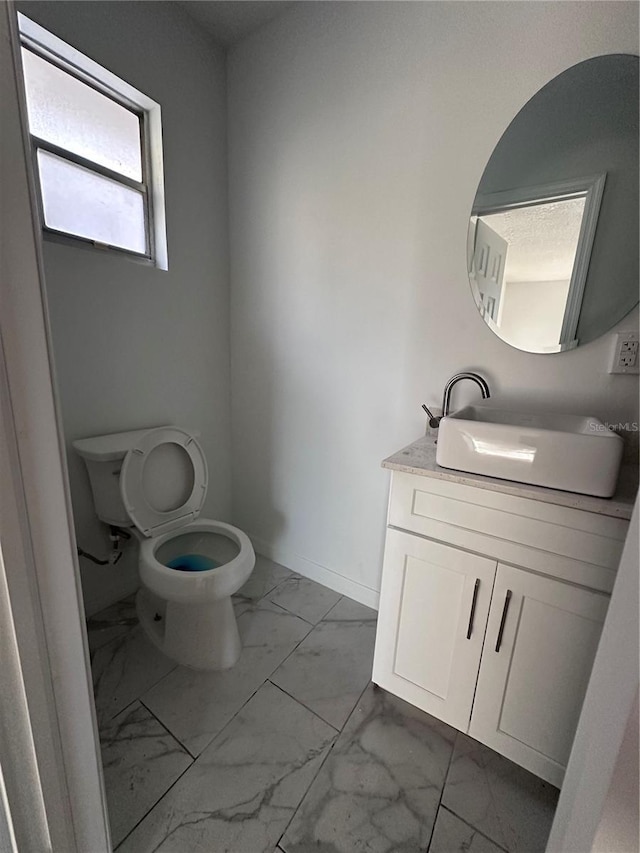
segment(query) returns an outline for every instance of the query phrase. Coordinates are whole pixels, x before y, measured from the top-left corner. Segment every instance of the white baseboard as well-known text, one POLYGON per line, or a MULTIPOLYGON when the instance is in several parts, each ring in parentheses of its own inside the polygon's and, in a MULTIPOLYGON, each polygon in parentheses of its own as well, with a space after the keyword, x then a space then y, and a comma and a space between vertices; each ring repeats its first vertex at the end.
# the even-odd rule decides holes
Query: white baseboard
POLYGON ((284 566, 294 572, 319 583, 366 606, 377 610, 379 605, 379 592, 344 576, 334 571, 289 551, 277 547, 259 537, 249 534, 251 540, 256 552, 267 558, 284 566))

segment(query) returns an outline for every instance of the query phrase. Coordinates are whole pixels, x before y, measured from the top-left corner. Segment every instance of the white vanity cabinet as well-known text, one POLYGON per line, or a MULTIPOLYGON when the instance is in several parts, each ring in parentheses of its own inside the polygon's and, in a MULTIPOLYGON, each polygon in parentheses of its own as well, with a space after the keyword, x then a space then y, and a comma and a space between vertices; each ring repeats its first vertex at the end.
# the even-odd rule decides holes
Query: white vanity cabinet
POLYGON ((586 689, 628 525, 624 518, 495 491, 473 484, 473 474, 460 483, 438 476, 434 461, 433 473, 414 473, 393 469, 373 673, 373 682, 484 743, 557 786, 561 784, 586 689))
POLYGON ((608 605, 608 596, 515 568, 498 564, 472 715, 467 733, 558 786, 562 781, 608 605))
POLYGON ((387 533, 373 676, 373 682, 461 730, 467 731, 480 663, 496 568, 496 561, 390 528, 387 533))

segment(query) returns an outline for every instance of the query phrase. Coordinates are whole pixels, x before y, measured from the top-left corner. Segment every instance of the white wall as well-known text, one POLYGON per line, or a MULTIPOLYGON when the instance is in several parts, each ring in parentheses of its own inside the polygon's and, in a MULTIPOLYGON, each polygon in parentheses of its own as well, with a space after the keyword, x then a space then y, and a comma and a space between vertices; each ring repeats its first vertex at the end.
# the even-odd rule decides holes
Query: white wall
POLYGON ((631 853, 638 850, 638 729, 637 724, 639 653, 638 647, 639 559, 639 506, 636 502, 585 698, 547 846, 547 853, 631 853))
POLYGON ((593 853, 606 853, 611 850, 620 853, 636 853, 640 836, 638 805, 640 798, 639 785, 640 723, 638 695, 636 696, 618 752, 609 788, 592 848, 593 853))
MULTIPOLYGON (((87 550, 105 554, 109 543, 95 516, 86 471, 69 446, 76 437, 168 423, 199 427, 211 471, 206 513, 223 520, 230 515, 229 330, 226 155, 226 84, 224 56, 175 4, 148 2, 19 2, 20 10, 161 104, 162 109, 169 268, 168 273, 91 249, 45 242, 45 271, 78 541, 87 550)), ((138 583, 133 549, 116 567, 100 568, 81 559, 85 606, 89 614, 134 590, 138 583)))
MULTIPOLYGON (((514 350, 494 336, 481 321, 469 293, 465 250, 468 216, 480 177, 496 142, 517 111, 545 83, 572 64, 600 53, 638 51, 638 6, 631 3, 304 2, 232 50, 229 61, 230 238, 232 265, 232 415, 234 520, 283 562, 370 602, 379 586, 388 482, 379 460, 424 433, 420 403, 439 403, 446 378, 461 368, 477 369, 487 377, 496 396, 623 421, 637 419, 637 384, 633 378, 606 374, 611 335, 575 351, 558 355, 533 355, 514 350)), ((637 324, 637 314, 622 326, 637 324)))

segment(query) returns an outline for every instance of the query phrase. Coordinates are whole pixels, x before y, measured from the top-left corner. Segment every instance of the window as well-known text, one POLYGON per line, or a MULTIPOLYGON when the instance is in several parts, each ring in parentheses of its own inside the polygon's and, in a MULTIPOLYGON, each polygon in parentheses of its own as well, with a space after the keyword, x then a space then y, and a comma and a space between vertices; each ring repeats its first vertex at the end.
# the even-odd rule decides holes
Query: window
POLYGON ((39 186, 40 214, 45 233, 83 241, 150 260, 162 269, 167 269, 161 139, 160 106, 144 95, 24 16, 19 14, 27 110, 35 170, 39 186))

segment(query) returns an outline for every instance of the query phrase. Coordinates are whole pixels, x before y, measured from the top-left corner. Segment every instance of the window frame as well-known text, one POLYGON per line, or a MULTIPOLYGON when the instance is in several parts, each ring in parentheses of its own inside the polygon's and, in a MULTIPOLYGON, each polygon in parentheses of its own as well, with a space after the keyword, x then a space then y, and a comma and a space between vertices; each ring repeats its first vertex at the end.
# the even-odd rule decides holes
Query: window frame
POLYGON ((24 41, 21 47, 73 77, 111 100, 137 117, 139 126, 142 181, 138 181, 39 137, 29 131, 32 162, 37 189, 37 200, 39 217, 43 232, 74 240, 79 240, 94 247, 120 252, 149 260, 154 258, 154 246, 153 231, 150 226, 153 216, 153 211, 148 189, 149 165, 145 113, 100 87, 92 79, 85 79, 72 71, 54 57, 48 56, 33 48, 30 42, 24 41), (143 253, 112 244, 108 244, 66 231, 54 228, 46 223, 38 157, 39 149, 96 174, 139 192, 143 200, 144 230, 147 251, 143 253))
POLYGON ((166 270, 168 266, 164 196, 161 114, 159 105, 108 70, 80 52, 19 12, 18 19, 21 47, 75 78, 134 114, 139 120, 142 181, 138 181, 39 137, 29 131, 31 153, 36 184, 38 215, 44 236, 51 240, 69 245, 81 245, 116 254, 166 270), (45 223, 38 153, 39 149, 140 193, 143 201, 145 241, 147 251, 143 253, 53 228, 45 223))

